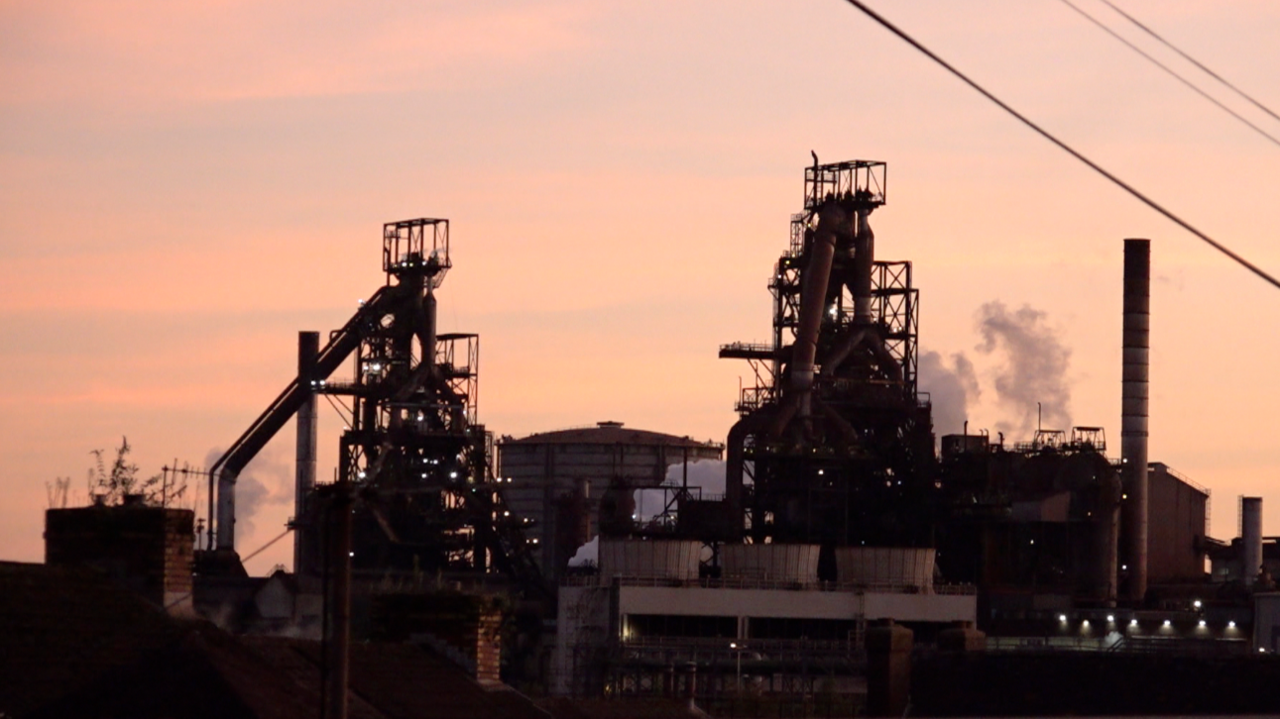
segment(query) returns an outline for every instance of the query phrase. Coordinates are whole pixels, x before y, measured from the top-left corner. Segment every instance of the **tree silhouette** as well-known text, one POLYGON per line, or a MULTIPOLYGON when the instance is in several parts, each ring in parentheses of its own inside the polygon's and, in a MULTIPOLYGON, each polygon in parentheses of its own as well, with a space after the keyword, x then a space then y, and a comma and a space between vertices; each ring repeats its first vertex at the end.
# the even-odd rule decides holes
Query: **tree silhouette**
POLYGON ((128 496, 138 495, 143 503, 150 505, 160 505, 181 495, 186 486, 172 492, 163 474, 158 474, 142 479, 138 478, 139 467, 128 458, 132 448, 126 437, 122 437, 121 445, 115 450, 115 457, 108 470, 105 460, 106 452, 100 448, 89 452, 95 457, 95 466, 88 470, 89 493, 95 502, 110 505, 122 505, 128 496))

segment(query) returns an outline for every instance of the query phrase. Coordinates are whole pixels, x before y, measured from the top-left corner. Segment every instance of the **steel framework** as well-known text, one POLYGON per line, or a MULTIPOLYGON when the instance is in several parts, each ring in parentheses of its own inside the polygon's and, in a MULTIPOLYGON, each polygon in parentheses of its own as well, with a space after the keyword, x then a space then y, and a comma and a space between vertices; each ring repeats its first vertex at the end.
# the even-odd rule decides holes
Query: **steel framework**
POLYGON ((352 545, 347 559, 357 572, 502 572, 545 592, 524 536, 525 525, 511 516, 492 466, 492 437, 478 421, 479 337, 474 334, 436 334, 436 293, 451 266, 448 219, 421 218, 384 224, 381 263, 387 281, 343 327, 331 333, 327 345, 217 463, 211 472, 218 477, 217 549, 234 552, 234 479, 245 465, 312 396, 326 395, 349 403, 348 427, 341 433, 338 472, 333 483, 318 485, 300 501, 293 523, 298 544, 296 573, 317 576, 326 566, 325 535, 334 503, 351 503, 352 545), (350 357, 353 361, 350 380, 330 379, 350 357))
POLYGON ((754 541, 820 542, 829 545, 927 542, 928 488, 932 486, 932 431, 930 402, 917 394, 918 291, 913 287, 911 262, 877 260, 867 216, 886 202, 886 166, 884 162, 852 161, 808 167, 805 171, 804 211, 791 217, 787 248, 776 263, 768 284, 773 304, 773 345, 728 344, 721 348, 720 357, 748 360, 755 381, 741 389, 736 407, 742 418, 730 434, 727 498, 741 530, 754 541))

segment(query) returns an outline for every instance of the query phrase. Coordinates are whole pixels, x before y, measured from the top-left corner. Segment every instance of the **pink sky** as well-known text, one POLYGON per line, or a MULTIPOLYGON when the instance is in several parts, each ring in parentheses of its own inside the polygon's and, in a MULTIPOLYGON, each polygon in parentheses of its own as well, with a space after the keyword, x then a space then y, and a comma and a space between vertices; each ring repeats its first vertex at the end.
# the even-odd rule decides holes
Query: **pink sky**
MULTIPOLYGON (((350 3, 144 2, 0 2, 0 411, 4 419, 0 558, 39 561, 46 480, 69 475, 81 500, 90 451, 129 438, 145 474, 176 458, 195 463, 230 443, 289 381, 298 329, 332 330, 379 285, 380 223, 423 215, 452 219, 454 268, 441 291, 441 329, 482 333, 481 419, 496 433, 516 435, 603 420, 723 441, 744 364, 715 359, 719 343, 768 338, 766 277, 784 242, 811 148, 826 161, 860 158, 889 162, 889 204, 872 217, 882 258, 913 260, 922 298, 922 349, 970 356, 984 385, 969 426, 993 427, 1006 416, 989 385, 999 359, 976 352, 975 312, 991 300, 1043 310, 1070 352, 1071 415, 1076 423, 1104 425, 1118 450, 1121 239, 1137 235, 1153 239, 1152 455, 1213 490, 1213 534, 1233 535, 1237 494, 1264 495, 1268 532, 1280 534, 1280 497, 1269 491, 1280 464, 1272 423, 1280 393, 1273 376, 1280 294, 1073 162, 841 2, 514 2, 350 3)), ((878 1, 880 10, 1046 127, 1263 267, 1280 273, 1274 230, 1278 149, 1194 96, 1055 1, 878 1)), ((1124 1, 1122 6, 1275 108, 1280 6, 1270 2, 1124 1)), ((240 535, 245 554, 278 533, 288 512, 290 428, 257 470, 271 497, 240 535)), ((322 477, 331 471, 339 420, 322 414, 322 477)), ((1081 3, 1163 58, 1170 58, 1092 0, 1081 3)), ((1280 125, 1212 86, 1221 99, 1277 134, 1280 125)), ((284 542, 249 565, 257 573, 288 559, 284 542)))

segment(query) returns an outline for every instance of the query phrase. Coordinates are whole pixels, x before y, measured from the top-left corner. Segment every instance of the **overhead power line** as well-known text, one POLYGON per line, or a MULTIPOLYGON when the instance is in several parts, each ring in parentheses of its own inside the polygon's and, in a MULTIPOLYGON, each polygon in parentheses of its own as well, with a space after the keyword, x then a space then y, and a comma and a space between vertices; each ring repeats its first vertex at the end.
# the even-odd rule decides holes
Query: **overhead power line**
POLYGON ((1280 115, 1213 71, 1170 42, 1143 23, 1108 0, 1100 0, 1113 10, 1164 45, 1225 86, 1275 119, 1280 121, 1280 115))
POLYGON ((891 22, 877 13, 860 0, 845 0, 850 4, 925 55, 1025 125, 1146 205, 1274 286, 1280 289, 1280 281, 1196 228, 1068 145, 1002 101, 973 80, 938 56, 891 22))
MULTIPOLYGON (((241 561, 242 565, 255 557, 289 534, 293 529, 289 528, 254 551, 246 556, 241 561)), ((164 606, 164 609, 167 611, 187 600, 193 596, 193 592, 188 592, 181 595, 164 606)))
POLYGON ((242 560, 242 564, 247 562, 255 557, 267 549, 286 536, 292 531, 292 526, 280 534, 267 542, 256 550, 245 556, 242 560))
POLYGON ((1227 106, 1206 92, 1191 81, 1146 52, 1076 5, 1069 0, 1059 0, 1064 4, 1143 57, 1205 99, 1278 146, 1280 146, 1280 140, 1267 132, 1227 106))

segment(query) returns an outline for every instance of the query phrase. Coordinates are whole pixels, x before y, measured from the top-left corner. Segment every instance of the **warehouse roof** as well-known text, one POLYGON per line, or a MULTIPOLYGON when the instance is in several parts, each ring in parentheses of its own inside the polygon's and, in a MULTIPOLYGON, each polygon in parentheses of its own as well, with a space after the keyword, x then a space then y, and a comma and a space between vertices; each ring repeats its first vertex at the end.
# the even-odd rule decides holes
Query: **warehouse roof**
POLYGON ((677 436, 653 431, 625 428, 622 422, 610 421, 602 421, 593 426, 564 429, 532 434, 522 438, 503 437, 500 443, 512 445, 562 444, 649 445, 700 448, 720 450, 723 446, 712 441, 699 441, 687 436, 677 436))

